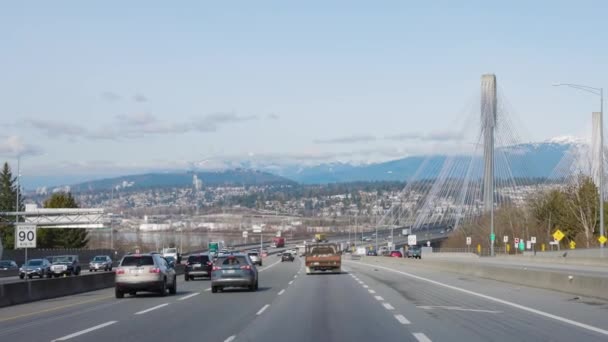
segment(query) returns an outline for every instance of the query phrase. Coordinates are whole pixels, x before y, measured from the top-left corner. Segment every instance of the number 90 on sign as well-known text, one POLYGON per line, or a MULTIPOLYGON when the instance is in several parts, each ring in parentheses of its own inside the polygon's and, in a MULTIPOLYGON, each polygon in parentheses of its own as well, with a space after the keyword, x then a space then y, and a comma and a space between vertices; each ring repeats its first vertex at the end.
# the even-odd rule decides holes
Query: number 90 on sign
POLYGON ((21 225, 16 227, 15 242, 15 248, 36 248, 36 225, 21 225))

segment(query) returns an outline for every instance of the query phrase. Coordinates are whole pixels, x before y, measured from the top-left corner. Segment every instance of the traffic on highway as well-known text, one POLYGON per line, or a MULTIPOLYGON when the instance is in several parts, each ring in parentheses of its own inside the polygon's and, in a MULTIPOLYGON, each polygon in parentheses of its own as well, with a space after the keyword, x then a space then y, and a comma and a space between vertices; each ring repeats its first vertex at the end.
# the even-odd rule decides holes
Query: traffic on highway
POLYGON ((383 338, 417 341, 466 341, 511 340, 514 331, 518 331, 520 340, 589 341, 604 341, 608 336, 603 324, 606 320, 602 314, 608 303, 601 300, 576 300, 564 293, 511 285, 486 279, 472 279, 427 268, 413 259, 401 256, 357 256, 354 249, 340 250, 340 243, 306 241, 307 249, 301 258, 293 242, 280 249, 271 250, 259 263, 254 262, 254 249, 230 249, 192 254, 184 258, 184 267, 167 261, 171 256, 158 253, 127 253, 114 268, 115 287, 44 300, 0 309, 0 336, 1 340, 54 341, 100 341, 130 339, 156 341, 170 340, 199 341, 202 330, 206 341, 259 341, 274 340, 277 336, 290 341, 338 341, 383 338), (210 314, 221 319, 203 319, 210 314))

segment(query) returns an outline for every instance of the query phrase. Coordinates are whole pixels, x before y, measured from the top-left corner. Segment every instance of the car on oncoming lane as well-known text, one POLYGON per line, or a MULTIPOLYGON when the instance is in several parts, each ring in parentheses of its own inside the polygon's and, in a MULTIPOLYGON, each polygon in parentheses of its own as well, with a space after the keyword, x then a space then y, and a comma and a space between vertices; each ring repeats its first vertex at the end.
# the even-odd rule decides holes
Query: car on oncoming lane
POLYGON ((50 268, 52 274, 56 277, 63 275, 69 275, 67 276, 75 275, 79 275, 81 271, 81 267, 79 263, 78 255, 62 255, 60 256, 54 256, 52 264, 50 268))
POLYGON ((47 259, 29 259, 19 270, 19 278, 24 279, 26 275, 30 279, 36 276, 40 278, 46 277, 50 278, 52 275, 50 268, 51 264, 47 259))
POLYGON ((186 282, 187 281, 192 280, 196 277, 211 277, 212 267, 213 269, 213 263, 208 253, 202 253, 200 254, 193 254, 188 257, 186 264, 184 276, 186 282))
POLYGON ((225 288, 236 287, 246 288, 250 291, 256 291, 258 288, 258 271, 248 255, 244 254, 234 254, 221 257, 214 263, 211 279, 211 288, 213 293, 224 290, 225 288))
POLYGON ((108 271, 112 271, 112 259, 107 255, 98 255, 100 256, 96 256, 92 259, 91 260, 89 264, 89 272, 101 270, 108 271))
POLYGON ((167 295, 167 289, 171 294, 175 294, 177 289, 176 273, 173 264, 168 263, 160 254, 154 253, 148 254, 136 254, 124 256, 116 270, 115 291, 116 298, 123 298, 125 293, 135 296, 138 291, 156 292, 163 296, 167 295))
POLYGON ((0 260, 0 271, 3 271, 16 270, 19 268, 15 261, 11 260, 0 260))
POLYGON ((400 251, 396 250, 394 250, 390 252, 389 256, 392 257, 402 258, 403 256, 403 255, 400 251))
POLYGON ((410 258, 421 259, 421 250, 420 246, 413 246, 409 248, 406 253, 407 258, 410 258))

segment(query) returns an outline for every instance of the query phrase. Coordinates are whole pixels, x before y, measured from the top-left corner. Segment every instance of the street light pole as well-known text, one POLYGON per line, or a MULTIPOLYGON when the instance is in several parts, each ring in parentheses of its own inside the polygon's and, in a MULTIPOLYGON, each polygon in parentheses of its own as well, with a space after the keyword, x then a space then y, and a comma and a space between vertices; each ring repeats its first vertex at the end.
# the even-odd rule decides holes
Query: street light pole
MULTIPOLYGON (((110 239, 110 248, 113 253, 114 248, 113 243, 113 214, 110 218, 110 226, 111 230, 110 239)), ((114 203, 113 201, 114 185, 112 185, 111 194, 111 200, 110 205, 113 207, 114 203)), ((112 207, 112 210, 113 212, 113 208, 112 207)))
MULTIPOLYGON (((604 145, 603 140, 603 133, 604 129, 603 124, 603 88, 598 88, 582 85, 557 83, 552 86, 565 86, 587 92, 596 95, 600 97, 600 131, 599 136, 600 140, 599 145, 599 175, 598 179, 600 212, 600 235, 605 237, 604 214, 604 185, 603 187, 604 179, 604 160, 603 149, 604 145)), ((604 243, 600 243, 600 248, 604 249, 604 243)))

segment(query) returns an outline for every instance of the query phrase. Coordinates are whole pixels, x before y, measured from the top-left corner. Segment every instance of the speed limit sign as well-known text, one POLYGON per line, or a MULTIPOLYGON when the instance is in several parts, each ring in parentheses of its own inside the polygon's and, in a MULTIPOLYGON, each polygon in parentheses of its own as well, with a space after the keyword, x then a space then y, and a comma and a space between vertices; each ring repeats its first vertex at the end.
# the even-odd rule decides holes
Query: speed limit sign
POLYGON ((36 248, 36 225, 17 225, 16 229, 15 240, 15 248, 36 248))

